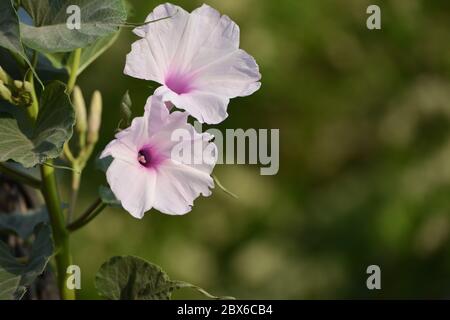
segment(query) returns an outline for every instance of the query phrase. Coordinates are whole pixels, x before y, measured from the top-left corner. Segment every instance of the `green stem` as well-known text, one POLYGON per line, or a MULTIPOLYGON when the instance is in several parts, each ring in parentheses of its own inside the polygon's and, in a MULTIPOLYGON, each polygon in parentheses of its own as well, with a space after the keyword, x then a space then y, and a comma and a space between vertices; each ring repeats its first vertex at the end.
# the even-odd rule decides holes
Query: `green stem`
POLYGON ((75 161, 73 164, 72 162, 72 168, 74 169, 72 172, 71 196, 71 197, 69 205, 68 218, 68 223, 72 222, 74 211, 75 213, 77 198, 78 198, 78 194, 81 182, 81 171, 78 167, 75 161))
MULTIPOLYGON (((27 109, 28 114, 30 118, 34 121, 37 119, 39 109, 38 105, 38 101, 35 89, 34 82, 34 74, 32 69, 30 68, 28 71, 26 80, 31 84, 31 88, 32 102, 30 106, 27 109)), ((32 66, 33 70, 36 67, 38 55, 37 56, 36 50, 33 54, 32 62, 32 66)))
MULTIPOLYGON (((86 144, 82 149, 80 153, 76 159, 72 156, 71 164, 73 169, 72 176, 71 195, 71 199, 69 207, 68 216, 68 222, 71 223, 72 221, 73 213, 75 212, 78 195, 81 182, 81 176, 87 162, 91 156, 95 146, 95 144, 86 144)), ((72 154, 68 149, 66 153, 72 154)))
POLYGON ((69 79, 67 85, 67 93, 69 94, 72 92, 75 85, 78 73, 78 69, 80 64, 81 54, 81 48, 79 48, 74 51, 74 56, 72 66, 71 66, 69 79))
POLYGON ((102 212, 106 207, 107 205, 103 203, 101 199, 97 199, 77 220, 67 226, 67 230, 71 232, 75 231, 81 228, 86 225, 102 212))
POLYGON ((41 188, 41 180, 37 179, 32 176, 22 172, 7 165, 3 163, 0 163, 0 172, 1 172, 7 176, 17 181, 28 185, 34 188, 39 189, 41 188))
POLYGON ((75 300, 75 291, 68 288, 67 283, 68 276, 67 269, 72 263, 69 245, 69 234, 65 226, 65 222, 58 190, 54 168, 50 166, 41 165, 42 184, 42 192, 48 209, 55 247, 55 257, 57 272, 57 280, 61 298, 65 300, 75 300))

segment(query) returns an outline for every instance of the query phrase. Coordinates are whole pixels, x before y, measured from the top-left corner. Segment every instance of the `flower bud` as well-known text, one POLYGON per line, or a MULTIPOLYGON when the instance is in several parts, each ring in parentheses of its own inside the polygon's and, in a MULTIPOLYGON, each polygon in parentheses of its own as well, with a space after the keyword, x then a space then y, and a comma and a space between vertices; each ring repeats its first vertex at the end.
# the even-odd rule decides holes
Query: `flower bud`
POLYGON ((12 81, 11 77, 7 74, 5 70, 0 66, 0 81, 1 81, 6 85, 10 84, 12 81))
POLYGON ((87 130, 87 118, 85 101, 82 94, 81 89, 77 86, 75 86, 72 93, 73 101, 76 117, 76 122, 75 127, 78 133, 85 133, 87 130))
POLYGON ((23 106, 27 107, 31 105, 32 103, 32 91, 33 89, 31 83, 27 81, 13 80, 9 88, 11 90, 12 96, 12 103, 18 106, 23 106))
POLYGON ((88 135, 87 140, 88 144, 94 144, 97 142, 101 123, 102 109, 102 97, 100 91, 94 91, 91 101, 90 110, 88 129, 88 135))
POLYGON ((1 98, 7 101, 12 102, 12 94, 10 90, 8 88, 1 79, 0 81, 0 98, 1 98))

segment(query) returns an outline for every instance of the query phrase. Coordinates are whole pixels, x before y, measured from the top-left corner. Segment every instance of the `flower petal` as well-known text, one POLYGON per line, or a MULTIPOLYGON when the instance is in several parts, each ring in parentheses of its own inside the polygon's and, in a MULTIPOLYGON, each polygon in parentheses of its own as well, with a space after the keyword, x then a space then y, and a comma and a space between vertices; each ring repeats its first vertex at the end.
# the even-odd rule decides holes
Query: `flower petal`
POLYGON ((158 171, 157 180, 157 185, 155 191, 155 197, 154 208, 166 214, 181 215, 190 211, 194 200, 201 194, 208 197, 211 193, 209 188, 213 188, 214 184, 213 180, 208 173, 198 170, 194 168, 168 160, 163 163, 158 171))
POLYGON ((260 88, 261 84, 259 81, 261 79, 261 75, 259 71, 259 67, 253 57, 244 51, 240 49, 224 56, 220 56, 216 55, 217 59, 208 64, 201 62, 203 57, 214 56, 210 49, 204 48, 199 53, 195 63, 198 67, 195 73, 196 80, 195 83, 196 88, 201 88, 201 90, 225 96, 229 98, 247 96, 252 94, 260 88))
POLYGON ((229 101, 227 97, 208 92, 205 92, 197 90, 187 94, 179 95, 173 92, 168 87, 161 87, 156 90, 155 94, 161 95, 164 102, 169 101, 171 102, 179 108, 187 111, 192 116, 202 123, 215 124, 219 123, 228 117, 227 108, 229 101))
POLYGON ((120 159, 114 159, 107 171, 107 180, 110 187, 117 199, 121 201, 123 208, 129 212, 133 217, 141 219, 143 217, 144 213, 151 209, 154 203, 155 197, 156 174, 154 170, 145 169, 138 164, 136 165, 132 165, 120 159))
POLYGON ((144 117, 137 117, 133 119, 132 124, 128 128, 121 131, 115 135, 116 139, 122 143, 126 145, 132 150, 138 151, 140 147, 148 141, 149 137, 149 133, 148 124, 149 126, 148 118, 144 117))
POLYGON ((131 164, 133 164, 135 160, 137 150, 132 149, 128 145, 123 143, 119 140, 115 139, 108 144, 103 151, 100 156, 100 159, 110 156, 114 158, 120 159, 131 164))
POLYGON ((166 105, 163 101, 161 96, 153 95, 148 98, 144 108, 145 110, 144 118, 145 118, 148 124, 148 135, 150 136, 154 134, 160 130, 167 122, 170 114, 168 109, 166 105))
MULTIPOLYGON (((185 71, 193 71, 194 61, 198 59, 199 54, 203 48, 215 49, 215 53, 220 56, 225 55, 238 49, 240 34, 239 27, 227 16, 221 16, 220 12, 205 4, 191 12, 189 20, 184 30, 175 54, 173 60, 171 67, 177 67, 185 71)), ((204 55, 201 59, 203 63, 209 63, 218 56, 214 56, 205 57, 204 55)))
POLYGON ((200 31, 203 32, 199 36, 199 40, 201 43, 201 48, 210 48, 221 49, 223 53, 231 52, 236 50, 239 48, 240 36, 240 31, 239 26, 226 15, 222 15, 215 9, 205 4, 191 12, 191 19, 194 20, 200 31), (205 28, 205 24, 209 26, 209 28, 205 28))
POLYGON ((156 81, 162 83, 164 82, 164 77, 168 70, 175 54, 178 50, 183 35, 189 19, 189 13, 180 7, 168 3, 157 6, 146 18, 146 22, 166 18, 166 19, 151 23, 145 25, 134 29, 135 33, 144 38, 135 42, 132 46, 131 52, 127 55, 124 73, 131 76, 142 79, 156 81))
POLYGON ((126 62, 124 70, 124 74, 140 79, 149 80, 160 82, 164 80, 165 69, 161 68, 168 63, 166 62, 160 62, 166 60, 157 51, 152 55, 151 47, 147 39, 140 39, 133 43, 130 53, 127 54, 126 58, 126 62))

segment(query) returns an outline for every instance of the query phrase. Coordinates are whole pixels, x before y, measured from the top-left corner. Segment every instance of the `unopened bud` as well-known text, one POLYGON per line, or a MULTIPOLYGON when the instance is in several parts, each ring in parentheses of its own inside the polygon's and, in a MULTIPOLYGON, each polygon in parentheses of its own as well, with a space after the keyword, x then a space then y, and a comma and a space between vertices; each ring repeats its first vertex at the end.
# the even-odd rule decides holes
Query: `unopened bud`
POLYGON ((10 89, 12 93, 12 103, 18 106, 23 106, 27 107, 31 105, 32 103, 32 86, 30 82, 27 81, 13 80, 10 89))
POLYGON ((2 81, 5 85, 9 85, 7 84, 11 83, 12 78, 11 80, 11 78, 1 66, 0 67, 0 81, 2 81))
POLYGON ((76 117, 76 122, 75 127, 78 133, 85 133, 87 130, 87 115, 85 101, 82 94, 81 89, 77 86, 75 86, 72 93, 73 101, 76 117))
POLYGON ((12 94, 10 90, 8 88, 1 79, 0 81, 0 97, 5 100, 11 102, 12 102, 12 94))
POLYGON ((101 123, 102 109, 102 97, 100 91, 94 91, 91 101, 90 110, 88 130, 88 135, 87 140, 88 144, 94 144, 97 142, 101 123))
POLYGON ((13 83, 14 87, 16 91, 24 92, 25 91, 31 93, 33 89, 33 88, 30 82, 26 81, 14 80, 13 83))

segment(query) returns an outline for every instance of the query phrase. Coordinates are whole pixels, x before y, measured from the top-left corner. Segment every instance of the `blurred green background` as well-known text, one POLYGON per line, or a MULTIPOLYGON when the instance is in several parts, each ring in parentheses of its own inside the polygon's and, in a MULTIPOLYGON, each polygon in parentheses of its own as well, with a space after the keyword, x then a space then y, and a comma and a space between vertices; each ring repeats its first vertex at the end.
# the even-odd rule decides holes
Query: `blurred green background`
MULTIPOLYGON (((262 88, 253 96, 231 100, 229 107, 230 116, 219 128, 280 128, 280 172, 274 176, 260 176, 259 166, 223 165, 216 166, 216 174, 229 189, 239 195, 238 201, 216 189, 211 197, 198 199, 192 212, 182 217, 171 217, 152 210, 140 221, 123 211, 109 208, 86 228, 73 236, 74 261, 82 268, 82 289, 79 293, 80 298, 99 298, 94 287, 94 274, 103 262, 114 255, 136 255, 160 265, 172 278, 192 282, 217 295, 230 295, 240 298, 294 299, 321 298, 449 298, 450 291, 450 1, 402 0, 382 1, 354 0, 337 1, 295 0, 214 0, 207 3, 233 19, 241 28, 241 47, 256 58, 262 73, 262 88), (366 27, 366 8, 371 4, 379 4, 382 14, 382 30, 369 31, 366 27), (369 291, 366 287, 366 267, 372 264, 381 266, 382 290, 369 291)), ((79 84, 87 96, 96 88, 104 95, 104 120, 98 152, 110 141, 119 120, 119 105, 122 94, 129 88, 135 114, 141 115, 146 98, 154 91, 147 82, 125 76, 123 72, 125 57, 136 38, 129 29, 124 29, 115 45, 79 77, 79 84)), ((84 174, 80 210, 96 198, 96 187, 106 179, 91 163, 84 174)), ((141 22, 161 1, 130 1, 130 21, 141 22)), ((202 1, 173 1, 190 11, 201 5, 202 1)), ((202 298, 186 289, 175 293, 174 298, 202 298)))

